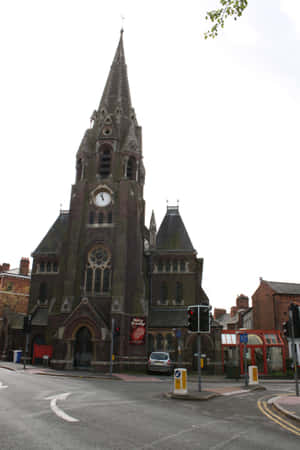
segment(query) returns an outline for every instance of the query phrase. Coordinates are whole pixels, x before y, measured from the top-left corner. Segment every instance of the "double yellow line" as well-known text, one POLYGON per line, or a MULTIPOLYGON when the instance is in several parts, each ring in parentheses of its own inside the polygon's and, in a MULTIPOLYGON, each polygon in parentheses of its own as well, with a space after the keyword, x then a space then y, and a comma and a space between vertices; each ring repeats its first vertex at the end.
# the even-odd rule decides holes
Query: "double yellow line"
POLYGON ((262 399, 257 401, 258 408, 259 408, 261 412, 271 420, 276 423, 280 426, 288 431, 289 431, 298 436, 300 436, 300 428, 294 425, 287 420, 286 420, 278 414, 275 413, 272 408, 268 405, 267 401, 266 401, 262 399))

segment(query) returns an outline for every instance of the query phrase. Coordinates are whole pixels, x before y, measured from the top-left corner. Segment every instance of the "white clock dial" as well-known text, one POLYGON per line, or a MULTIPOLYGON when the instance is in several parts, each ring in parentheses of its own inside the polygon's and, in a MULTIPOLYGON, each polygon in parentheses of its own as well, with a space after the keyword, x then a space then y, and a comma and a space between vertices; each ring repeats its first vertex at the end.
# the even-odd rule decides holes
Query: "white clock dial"
POLYGON ((111 200, 111 197, 109 193, 105 191, 101 191, 97 193, 94 200, 96 205, 100 207, 104 207, 110 204, 111 200))

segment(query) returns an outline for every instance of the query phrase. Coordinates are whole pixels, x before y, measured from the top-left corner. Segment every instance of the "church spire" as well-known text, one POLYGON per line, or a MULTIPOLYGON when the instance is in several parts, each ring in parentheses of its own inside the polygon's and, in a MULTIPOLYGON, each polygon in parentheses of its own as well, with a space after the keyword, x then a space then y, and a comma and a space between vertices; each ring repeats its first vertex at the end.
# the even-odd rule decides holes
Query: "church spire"
POLYGON ((129 85, 128 80, 123 41, 123 28, 120 34, 120 38, 114 57, 100 104, 99 109, 100 116, 102 110, 109 114, 115 114, 118 110, 120 114, 129 117, 132 109, 129 85))

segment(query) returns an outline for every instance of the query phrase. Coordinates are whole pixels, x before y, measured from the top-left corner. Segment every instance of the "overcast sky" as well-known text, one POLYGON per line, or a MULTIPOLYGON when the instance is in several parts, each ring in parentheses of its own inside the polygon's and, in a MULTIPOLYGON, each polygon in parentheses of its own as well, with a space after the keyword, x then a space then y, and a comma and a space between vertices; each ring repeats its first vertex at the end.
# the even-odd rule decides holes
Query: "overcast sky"
POLYGON ((16 268, 22 256, 30 256, 59 214, 60 206, 68 210, 71 185, 75 178, 75 155, 93 110, 98 106, 118 41, 121 24, 121 13, 124 17, 124 43, 132 101, 139 123, 143 129, 143 147, 146 176, 145 194, 147 226, 153 208, 159 226, 166 211, 166 201, 173 205, 179 200, 180 212, 198 256, 204 258, 203 286, 213 307, 230 308, 241 293, 251 296, 259 284, 259 277, 269 280, 300 282, 299 140, 300 80, 299 48, 300 44, 300 0, 249 0, 249 7, 238 21, 229 21, 216 40, 204 40, 203 33, 208 27, 204 12, 218 5, 218 0, 142 0, 81 0, 14 0, 0 3, 1 70, 0 75, 1 223, 0 232, 0 263, 7 262, 16 268))

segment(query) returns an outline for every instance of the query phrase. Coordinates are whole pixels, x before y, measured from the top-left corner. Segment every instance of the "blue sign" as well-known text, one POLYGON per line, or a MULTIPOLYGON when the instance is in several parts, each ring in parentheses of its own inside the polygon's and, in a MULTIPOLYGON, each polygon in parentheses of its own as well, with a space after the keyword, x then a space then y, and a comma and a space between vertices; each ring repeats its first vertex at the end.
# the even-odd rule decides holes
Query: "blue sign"
POLYGON ((240 343, 247 344, 248 342, 248 334, 246 333, 242 334, 240 334, 240 343))
POLYGON ((180 370, 176 369, 178 370, 175 370, 175 374, 174 374, 176 378, 180 378, 181 374, 180 370))
POLYGON ((176 333, 176 338, 180 338, 181 336, 181 330, 179 329, 177 329, 175 335, 176 333))

